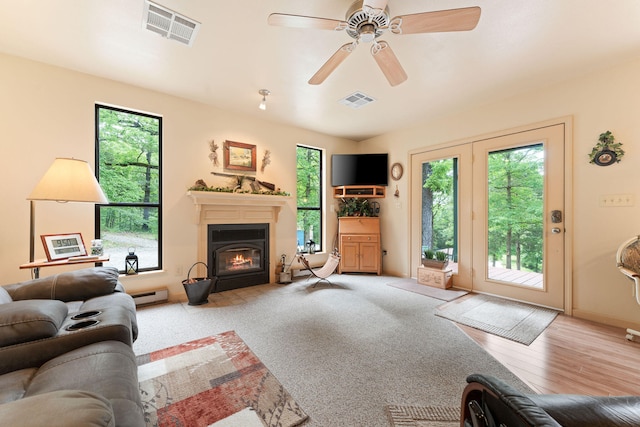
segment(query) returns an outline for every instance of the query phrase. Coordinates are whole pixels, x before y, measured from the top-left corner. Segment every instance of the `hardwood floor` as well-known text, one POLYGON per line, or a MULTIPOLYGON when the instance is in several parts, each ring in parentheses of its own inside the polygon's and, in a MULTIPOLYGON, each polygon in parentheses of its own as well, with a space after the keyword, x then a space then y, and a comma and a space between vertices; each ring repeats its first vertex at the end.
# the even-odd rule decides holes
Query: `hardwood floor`
POLYGON ((596 395, 640 395, 640 342, 627 341, 625 329, 608 326, 563 315, 559 315, 552 323, 532 344, 528 346, 483 332, 463 325, 458 325, 462 330, 533 389, 540 394, 551 394, 562 393, 596 395))

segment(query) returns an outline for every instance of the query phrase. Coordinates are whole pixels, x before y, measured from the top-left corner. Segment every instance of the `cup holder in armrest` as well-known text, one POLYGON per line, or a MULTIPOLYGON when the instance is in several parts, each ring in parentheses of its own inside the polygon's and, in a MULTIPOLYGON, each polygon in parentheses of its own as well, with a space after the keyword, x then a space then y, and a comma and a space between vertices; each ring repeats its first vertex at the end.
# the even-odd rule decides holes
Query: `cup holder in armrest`
POLYGON ((99 320, 91 319, 92 320, 87 320, 76 323, 69 325, 65 328, 68 331, 75 331, 83 329, 92 326, 96 325, 101 322, 99 320))
POLYGON ((72 320, 77 320, 84 319, 97 316, 103 312, 96 310, 91 310, 93 311, 88 311, 76 314, 71 317, 72 320))

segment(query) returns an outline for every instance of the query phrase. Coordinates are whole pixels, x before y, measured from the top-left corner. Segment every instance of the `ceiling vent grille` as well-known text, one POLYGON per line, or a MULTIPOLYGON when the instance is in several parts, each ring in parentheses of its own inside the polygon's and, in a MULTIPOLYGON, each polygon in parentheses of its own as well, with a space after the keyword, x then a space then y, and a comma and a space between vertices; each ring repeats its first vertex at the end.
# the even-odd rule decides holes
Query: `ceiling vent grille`
POLYGON ((201 24, 198 22, 174 12, 162 6, 147 0, 144 2, 145 6, 143 20, 143 27, 162 36, 179 42, 192 47, 196 35, 201 24))
POLYGON ((340 104, 345 105, 349 107, 354 109, 358 109, 366 105, 375 101, 375 99, 361 92, 356 92, 338 101, 340 104))

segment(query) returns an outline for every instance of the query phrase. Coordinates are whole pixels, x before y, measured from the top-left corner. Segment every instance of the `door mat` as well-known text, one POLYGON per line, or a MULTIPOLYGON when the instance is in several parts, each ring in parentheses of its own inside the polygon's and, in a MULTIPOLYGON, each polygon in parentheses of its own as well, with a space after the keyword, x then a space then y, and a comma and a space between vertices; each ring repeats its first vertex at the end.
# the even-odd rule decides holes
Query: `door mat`
POLYGON ((559 313, 559 311, 542 307, 483 294, 477 294, 460 302, 442 304, 434 313, 438 316, 499 336, 527 345, 531 344, 547 327, 559 313))

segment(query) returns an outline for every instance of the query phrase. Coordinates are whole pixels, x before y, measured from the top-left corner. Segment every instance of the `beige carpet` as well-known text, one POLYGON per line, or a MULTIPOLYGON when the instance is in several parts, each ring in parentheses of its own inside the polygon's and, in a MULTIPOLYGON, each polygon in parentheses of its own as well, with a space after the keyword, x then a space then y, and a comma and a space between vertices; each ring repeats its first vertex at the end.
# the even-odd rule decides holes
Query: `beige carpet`
POLYGON ((303 422, 308 417, 280 383, 237 335, 231 331, 138 356, 138 373, 146 426, 230 427, 234 426, 251 427, 293 427, 303 422))
POLYGON ((409 291, 434 298, 445 301, 451 301, 467 294, 469 292, 452 289, 442 289, 417 283, 416 279, 409 278, 411 279, 403 279, 386 284, 389 286, 409 291))
POLYGON ((477 294, 461 302, 447 303, 439 307, 435 314, 464 325, 468 326, 505 338, 527 345, 531 344, 546 328, 555 318, 559 313, 558 311, 533 305, 482 294, 477 294))
POLYGON ((413 406, 389 405, 386 408, 390 423, 392 427, 457 427, 460 423, 460 409, 452 407, 426 406, 413 406))

